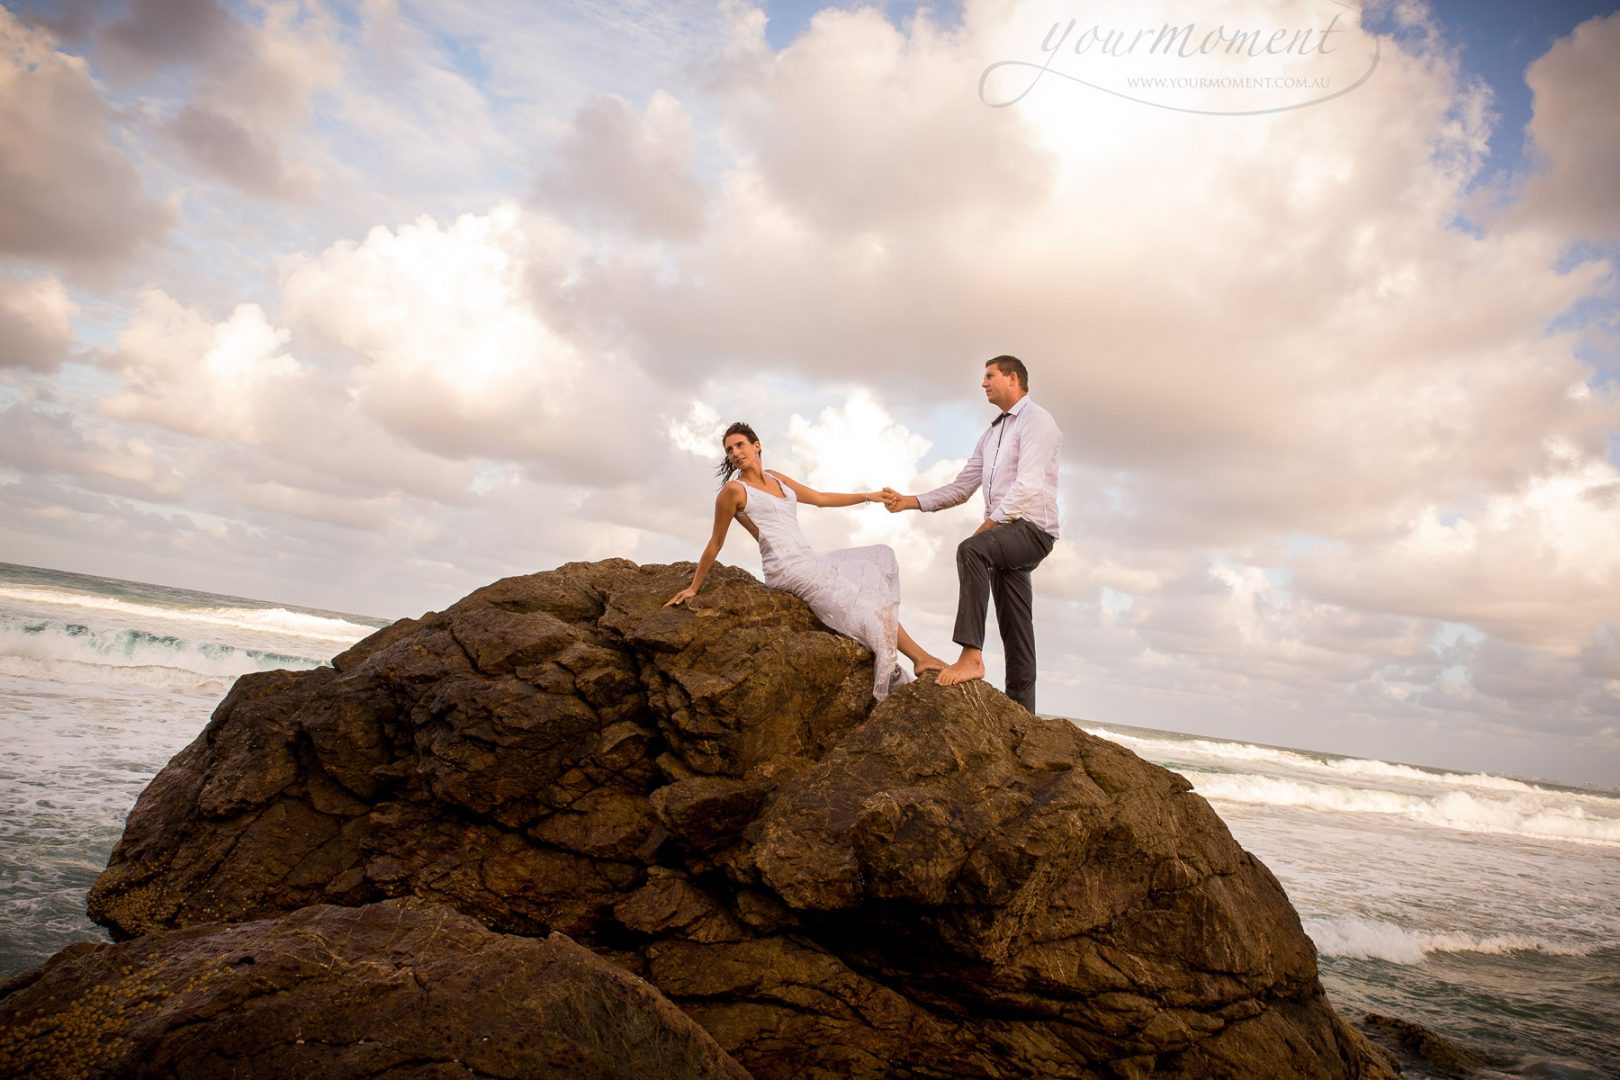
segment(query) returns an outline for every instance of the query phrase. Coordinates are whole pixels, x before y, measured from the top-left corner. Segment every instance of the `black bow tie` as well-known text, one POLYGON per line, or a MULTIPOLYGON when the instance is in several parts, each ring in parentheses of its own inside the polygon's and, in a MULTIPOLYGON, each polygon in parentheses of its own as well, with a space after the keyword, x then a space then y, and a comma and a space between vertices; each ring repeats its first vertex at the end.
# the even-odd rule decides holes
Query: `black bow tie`
POLYGON ((996 426, 1013 415, 1009 412, 1004 412, 992 421, 992 427, 996 426))

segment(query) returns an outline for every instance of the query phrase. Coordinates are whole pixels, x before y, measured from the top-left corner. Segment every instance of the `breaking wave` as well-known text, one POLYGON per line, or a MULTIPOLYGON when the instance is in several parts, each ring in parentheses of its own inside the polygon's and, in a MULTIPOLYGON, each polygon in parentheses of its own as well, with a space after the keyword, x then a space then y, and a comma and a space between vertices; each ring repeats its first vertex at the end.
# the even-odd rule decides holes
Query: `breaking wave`
POLYGON ((1496 955, 1519 953, 1582 957, 1590 955, 1601 945, 1554 941, 1524 934, 1478 935, 1461 932, 1433 932, 1408 929, 1386 921, 1356 916, 1320 916, 1303 919, 1303 926, 1321 955, 1350 958, 1373 959, 1407 965, 1422 963, 1433 953, 1470 953, 1496 955))
POLYGON ((0 582, 0 600, 29 604, 44 604, 140 618, 156 618, 236 631, 242 630, 283 635, 347 645, 369 635, 386 622, 361 623, 335 614, 324 615, 275 606, 179 606, 156 603, 146 603, 110 596, 92 595, 65 589, 0 582))
POLYGON ((1321 811, 1394 815, 1428 825, 1473 832, 1504 834, 1537 839, 1620 846, 1620 818, 1595 815, 1575 800, 1583 798, 1550 791, 1494 798, 1461 789, 1430 795, 1305 781, 1248 774, 1230 774, 1187 768, 1178 770, 1190 780, 1198 792, 1210 800, 1306 808, 1321 811))
POLYGON ((0 672, 62 682, 143 685, 178 688, 219 689, 244 673, 276 669, 309 669, 324 665, 325 659, 195 641, 133 629, 97 629, 78 623, 0 616, 0 672))
POLYGON ((1377 814, 1439 828, 1610 847, 1620 846, 1620 795, 1578 790, 1481 773, 1465 774, 1372 760, 1323 755, 1252 744, 1085 725, 1088 732, 1122 744, 1146 758, 1184 775, 1202 796, 1217 802, 1296 808, 1328 813, 1377 814))

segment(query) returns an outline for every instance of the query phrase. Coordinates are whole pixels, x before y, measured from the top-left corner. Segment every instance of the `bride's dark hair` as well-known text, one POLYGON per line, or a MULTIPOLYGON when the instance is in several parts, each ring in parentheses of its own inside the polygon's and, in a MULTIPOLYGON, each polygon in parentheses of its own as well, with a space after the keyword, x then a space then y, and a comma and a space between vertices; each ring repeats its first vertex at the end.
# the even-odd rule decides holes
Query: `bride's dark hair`
MULTIPOLYGON (((736 434, 742 434, 753 444, 758 445, 760 441, 750 425, 739 420, 730 425, 726 430, 722 438, 723 445, 732 436, 736 434)), ((737 470, 730 462, 729 455, 724 455, 717 469, 716 474, 719 478, 721 487, 728 483, 737 470)))

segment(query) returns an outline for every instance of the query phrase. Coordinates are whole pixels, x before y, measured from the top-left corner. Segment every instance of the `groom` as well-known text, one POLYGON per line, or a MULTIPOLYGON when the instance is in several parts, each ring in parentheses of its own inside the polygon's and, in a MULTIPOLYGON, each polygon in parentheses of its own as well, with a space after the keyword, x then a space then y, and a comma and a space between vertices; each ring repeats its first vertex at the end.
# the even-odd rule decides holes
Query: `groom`
POLYGON ((953 640, 962 647, 960 657, 939 673, 938 684, 949 685, 984 678, 983 649, 988 600, 992 595, 1006 655, 1007 695, 1034 713, 1036 670, 1032 609, 1031 572, 1046 558, 1059 534, 1057 495, 1061 435, 1050 413, 1030 399, 1028 370, 1018 358, 1005 354, 986 362, 982 384, 988 400, 1001 411, 978 441, 971 458, 954 481, 919 495, 904 495, 885 487, 884 502, 891 514, 910 509, 934 511, 961 504, 979 487, 985 492, 984 522, 957 549, 959 596, 953 640))

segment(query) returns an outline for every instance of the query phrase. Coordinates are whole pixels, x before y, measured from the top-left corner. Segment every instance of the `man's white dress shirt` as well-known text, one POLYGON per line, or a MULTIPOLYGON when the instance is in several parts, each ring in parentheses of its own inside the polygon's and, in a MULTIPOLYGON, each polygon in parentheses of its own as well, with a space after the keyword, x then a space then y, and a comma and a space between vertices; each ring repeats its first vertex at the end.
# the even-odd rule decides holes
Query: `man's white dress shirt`
POLYGON ((1059 518, 1057 501, 1058 467, 1062 437, 1051 414, 1025 395, 981 436, 970 459, 955 480, 917 496, 920 509, 931 512, 960 504, 982 486, 985 498, 985 518, 1003 523, 1025 518, 1056 540, 1059 536, 1059 518))

